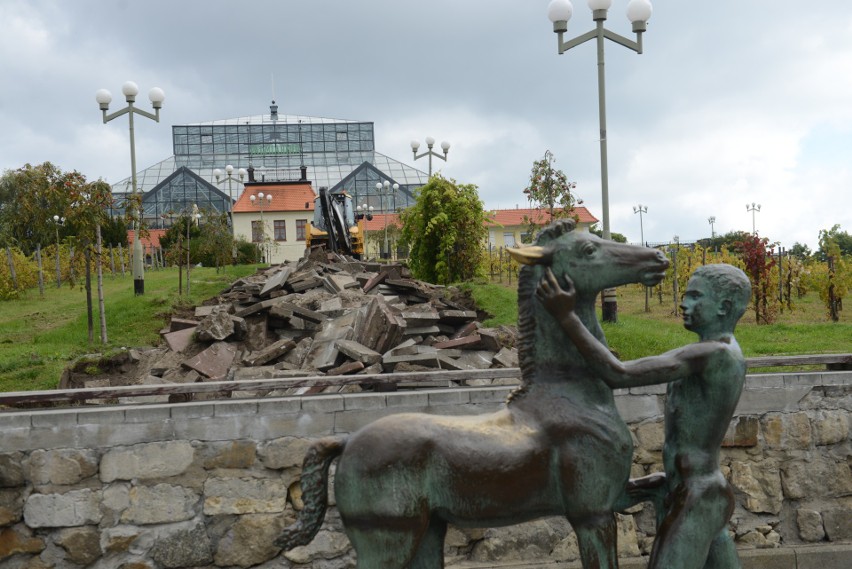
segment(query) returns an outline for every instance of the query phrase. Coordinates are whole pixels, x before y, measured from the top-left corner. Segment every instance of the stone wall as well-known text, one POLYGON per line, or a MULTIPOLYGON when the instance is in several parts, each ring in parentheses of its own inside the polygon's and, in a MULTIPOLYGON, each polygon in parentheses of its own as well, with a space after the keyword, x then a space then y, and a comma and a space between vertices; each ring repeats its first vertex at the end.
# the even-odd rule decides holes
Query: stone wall
MULTIPOLYGON (((380 416, 402 411, 454 414, 488 412, 500 408, 511 387, 482 387, 405 392, 218 401, 165 405, 110 406, 0 413, 0 566, 12 568, 103 568, 148 569, 191 567, 333 568, 354 567, 353 556, 333 507, 314 543, 283 554, 272 542, 282 527, 292 522, 300 502, 298 482, 302 457, 310 438, 353 431, 380 416)), ((732 529, 742 549, 852 542, 852 448, 850 416, 852 409, 852 372, 750 376, 723 452, 723 468, 738 493, 732 529)), ((503 561, 540 559, 571 561, 577 558, 576 540, 564 519, 549 518, 507 528, 449 531, 446 542, 448 566, 475 561, 488 565, 503 561)), ((634 476, 661 470, 663 388, 651 387, 618 392, 617 403, 635 436, 634 476)), ((654 536, 652 510, 649 506, 619 517, 619 549, 624 558, 647 554, 654 536)))

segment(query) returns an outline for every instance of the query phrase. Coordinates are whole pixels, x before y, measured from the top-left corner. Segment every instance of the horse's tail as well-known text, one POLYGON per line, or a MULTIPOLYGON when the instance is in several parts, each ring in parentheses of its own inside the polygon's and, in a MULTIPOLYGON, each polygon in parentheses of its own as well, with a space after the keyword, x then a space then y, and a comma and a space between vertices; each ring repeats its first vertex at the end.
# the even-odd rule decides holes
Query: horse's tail
POLYGON ((304 506, 298 517, 296 523, 284 529, 275 542, 277 546, 287 550, 310 543, 319 530, 325 517, 328 499, 328 473, 331 462, 342 453, 349 436, 338 437, 327 437, 316 441, 309 447, 304 459, 301 478, 302 498, 304 506))

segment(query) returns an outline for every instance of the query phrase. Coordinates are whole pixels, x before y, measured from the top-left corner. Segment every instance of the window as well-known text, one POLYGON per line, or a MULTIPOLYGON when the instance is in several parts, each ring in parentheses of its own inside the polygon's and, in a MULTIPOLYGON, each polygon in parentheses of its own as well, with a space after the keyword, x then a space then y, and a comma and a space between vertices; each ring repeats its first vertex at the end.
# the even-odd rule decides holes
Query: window
POLYGON ((306 241, 306 231, 307 219, 296 219, 296 241, 306 241))
POLYGON ((515 237, 514 233, 508 232, 503 233, 504 243, 505 247, 515 247, 516 245, 515 237))
POLYGON ((274 228, 273 226, 274 234, 274 241, 286 241, 286 220, 274 220, 274 228))
POLYGON ((252 233, 252 242, 258 243, 263 241, 263 230, 261 221, 251 221, 252 233))

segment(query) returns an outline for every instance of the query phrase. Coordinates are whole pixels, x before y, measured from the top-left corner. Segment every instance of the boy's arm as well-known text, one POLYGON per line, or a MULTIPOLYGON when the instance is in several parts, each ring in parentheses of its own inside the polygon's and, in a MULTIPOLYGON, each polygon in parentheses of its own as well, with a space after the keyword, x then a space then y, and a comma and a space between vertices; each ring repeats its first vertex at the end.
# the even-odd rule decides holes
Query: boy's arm
POLYGON ((697 343, 656 356, 625 362, 620 361, 588 331, 573 311, 575 304, 575 293, 572 281, 566 276, 568 290, 563 290, 551 270, 548 267, 536 292, 538 298, 559 323, 591 367, 600 374, 607 385, 613 389, 670 382, 684 378, 700 367, 715 348, 704 343, 697 343))

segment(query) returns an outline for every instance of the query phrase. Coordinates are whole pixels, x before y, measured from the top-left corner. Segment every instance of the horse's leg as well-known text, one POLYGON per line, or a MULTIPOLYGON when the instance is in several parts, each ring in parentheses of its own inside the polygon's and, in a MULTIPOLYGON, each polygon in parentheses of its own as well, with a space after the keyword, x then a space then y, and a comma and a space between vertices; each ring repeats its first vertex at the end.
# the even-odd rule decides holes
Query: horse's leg
POLYGON ((583 568, 588 569, 618 569, 617 548, 617 529, 614 514, 601 514, 592 516, 579 521, 575 520, 571 522, 577 536, 583 568))
POLYGON ((345 526, 346 532, 356 552, 356 569, 408 569, 427 530, 428 519, 423 518, 411 519, 403 519, 387 518, 359 527, 345 526))
POLYGON ((433 518, 430 523, 427 531, 421 541, 411 565, 411 569, 444 569, 444 556, 443 552, 445 535, 447 530, 447 524, 442 520, 433 518))

